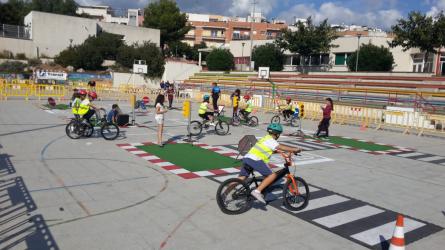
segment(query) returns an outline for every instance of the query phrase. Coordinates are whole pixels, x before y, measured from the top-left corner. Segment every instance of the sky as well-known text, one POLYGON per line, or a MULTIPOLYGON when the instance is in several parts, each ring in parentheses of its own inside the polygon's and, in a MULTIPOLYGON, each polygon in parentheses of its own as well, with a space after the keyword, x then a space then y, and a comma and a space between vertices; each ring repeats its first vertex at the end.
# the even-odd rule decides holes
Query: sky
MULTIPOLYGON (((310 16, 317 22, 321 21, 327 18, 331 24, 347 24, 364 25, 381 28, 387 30, 399 19, 406 16, 411 11, 420 11, 430 15, 434 15, 445 9, 445 0, 346 0, 342 1, 330 0, 255 0, 259 3, 255 6, 269 19, 273 18, 283 20, 290 22, 294 17, 303 18, 310 16)), ((252 11, 252 4, 253 0, 176 0, 180 7, 181 11, 208 14, 216 14, 232 16, 245 16, 252 11)), ((80 4, 84 5, 97 4, 108 5, 114 8, 142 8, 148 5, 151 0, 75 0, 80 4)))

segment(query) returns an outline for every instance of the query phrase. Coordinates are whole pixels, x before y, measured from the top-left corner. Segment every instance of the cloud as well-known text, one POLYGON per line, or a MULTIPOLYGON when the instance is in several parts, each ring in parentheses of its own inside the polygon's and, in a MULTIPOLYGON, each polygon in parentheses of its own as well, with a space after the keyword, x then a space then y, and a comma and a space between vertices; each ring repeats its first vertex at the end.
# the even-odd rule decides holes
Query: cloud
POLYGON ((429 11, 427 13, 428 16, 434 16, 438 14, 442 11, 445 11, 445 0, 430 0, 428 3, 432 5, 433 5, 429 11))
MULTIPOLYGON (((235 16, 244 15, 251 13, 253 10, 253 6, 252 4, 253 0, 232 0, 231 6, 229 10, 229 13, 235 16)), ((277 0, 257 0, 257 3, 255 7, 256 8, 255 12, 261 12, 266 15, 270 13, 274 8, 276 6, 277 0)))
POLYGON ((304 18, 311 16, 316 23, 323 21, 324 19, 328 19, 329 23, 334 24, 346 24, 365 25, 371 27, 376 27, 384 29, 390 28, 398 19, 402 17, 402 13, 395 9, 368 11, 356 11, 333 2, 327 2, 322 4, 317 9, 314 4, 308 5, 298 4, 286 11, 279 14, 279 17, 285 19, 289 22, 292 22, 293 17, 304 18))

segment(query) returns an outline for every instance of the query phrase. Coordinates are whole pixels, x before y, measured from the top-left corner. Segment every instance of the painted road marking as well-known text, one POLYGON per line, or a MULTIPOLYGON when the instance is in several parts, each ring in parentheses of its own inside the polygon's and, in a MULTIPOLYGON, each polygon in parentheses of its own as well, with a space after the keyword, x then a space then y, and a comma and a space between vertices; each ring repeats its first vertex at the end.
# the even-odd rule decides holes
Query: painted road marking
MULTIPOLYGON (((379 244, 382 240, 382 236, 386 240, 391 239, 395 226, 395 221, 388 223, 363 232, 357 234, 351 235, 351 237, 372 246, 379 244)), ((405 234, 418 228, 425 226, 425 224, 421 222, 415 221, 405 217, 404 222, 404 230, 405 234)))
MULTIPOLYGON (((310 200, 308 206, 303 210, 295 212, 288 210, 283 206, 282 189, 278 188, 265 196, 269 206, 308 222, 314 225, 322 228, 339 236, 371 249, 380 249, 384 246, 388 246, 388 241, 391 237, 394 229, 397 212, 389 210, 349 197, 322 188, 309 185, 310 195, 310 200)), ((406 230, 405 239, 406 245, 443 230, 443 228, 436 225, 407 216, 405 216, 405 223, 410 226, 406 230)), ((219 184, 228 179, 237 176, 233 175, 206 177, 219 184)), ((280 184, 274 184, 275 186, 280 184)))
POLYGON ((334 194, 332 195, 326 196, 321 198, 313 199, 314 200, 311 199, 308 206, 303 210, 299 211, 295 211, 294 213, 299 213, 308 211, 324 207, 338 203, 345 202, 343 201, 347 201, 350 199, 334 194))
POLYGON ((351 222, 360 219, 380 213, 384 212, 385 211, 368 205, 360 207, 343 212, 313 220, 315 222, 324 226, 331 228, 351 222))
POLYGON ((429 157, 423 158, 418 159, 418 160, 430 162, 433 161, 440 161, 445 160, 445 158, 440 156, 433 156, 429 157))
POLYGON ((398 154, 398 156, 406 158, 409 158, 415 156, 420 156, 424 155, 423 153, 415 152, 414 153, 400 154, 398 154))
POLYGON ((437 164, 444 165, 445 163, 445 156, 440 156, 427 153, 417 152, 408 153, 404 152, 396 152, 392 153, 389 153, 389 155, 400 157, 408 159, 431 163, 433 164, 437 164))

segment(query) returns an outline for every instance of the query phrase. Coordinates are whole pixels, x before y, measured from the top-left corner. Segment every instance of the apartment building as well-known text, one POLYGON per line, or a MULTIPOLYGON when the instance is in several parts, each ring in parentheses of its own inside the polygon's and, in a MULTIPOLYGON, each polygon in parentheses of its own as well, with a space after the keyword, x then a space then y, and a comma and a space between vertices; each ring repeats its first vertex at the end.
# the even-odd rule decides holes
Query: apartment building
POLYGON ((125 25, 138 27, 142 26, 144 18, 143 11, 140 9, 114 9, 109 6, 102 6, 96 5, 98 6, 78 6, 76 13, 80 15, 85 14, 89 16, 89 18, 99 21, 108 23, 121 24, 125 25))
POLYGON ((287 28, 286 23, 277 22, 273 23, 265 22, 264 18, 260 17, 256 14, 253 18, 247 18, 237 17, 233 18, 216 15, 208 15, 188 13, 188 23, 192 28, 186 35, 184 41, 191 46, 205 42, 208 47, 221 47, 230 44, 231 41, 247 40, 251 40, 251 36, 255 40, 267 40, 274 39, 281 34, 281 30, 287 28), (255 22, 247 22, 251 20, 255 22))

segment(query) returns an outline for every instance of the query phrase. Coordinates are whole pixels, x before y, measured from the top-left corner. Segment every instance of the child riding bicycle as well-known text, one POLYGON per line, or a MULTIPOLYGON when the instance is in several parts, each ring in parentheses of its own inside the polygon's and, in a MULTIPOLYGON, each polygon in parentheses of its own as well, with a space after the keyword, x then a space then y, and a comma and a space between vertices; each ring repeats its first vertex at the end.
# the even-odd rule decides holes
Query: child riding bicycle
POLYGON ((292 99, 289 97, 287 97, 286 100, 286 106, 283 110, 282 112, 285 119, 286 120, 290 119, 291 116, 295 114, 296 108, 296 106, 292 104, 292 99))
POLYGON ((203 101, 200 105, 198 112, 199 115, 205 122, 210 121, 210 125, 214 126, 214 111, 210 106, 210 96, 208 95, 204 95, 203 100, 203 101))
POLYGON ((259 140, 257 142, 243 158, 243 167, 240 174, 239 179, 244 180, 249 176, 249 172, 246 170, 246 166, 249 166, 264 176, 265 178, 262 182, 256 189, 251 192, 251 195, 262 203, 266 204, 266 203, 262 194, 263 190, 271 184, 276 180, 277 176, 270 168, 268 164, 273 153, 281 152, 298 153, 302 151, 299 147, 292 147, 280 144, 277 141, 283 131, 283 129, 281 125, 277 123, 273 123, 268 126, 267 130, 268 134, 259 140))
POLYGON ((244 98, 246 105, 244 109, 240 109, 240 112, 243 116, 244 120, 247 121, 251 113, 253 108, 253 104, 250 96, 249 95, 245 95, 244 98))

